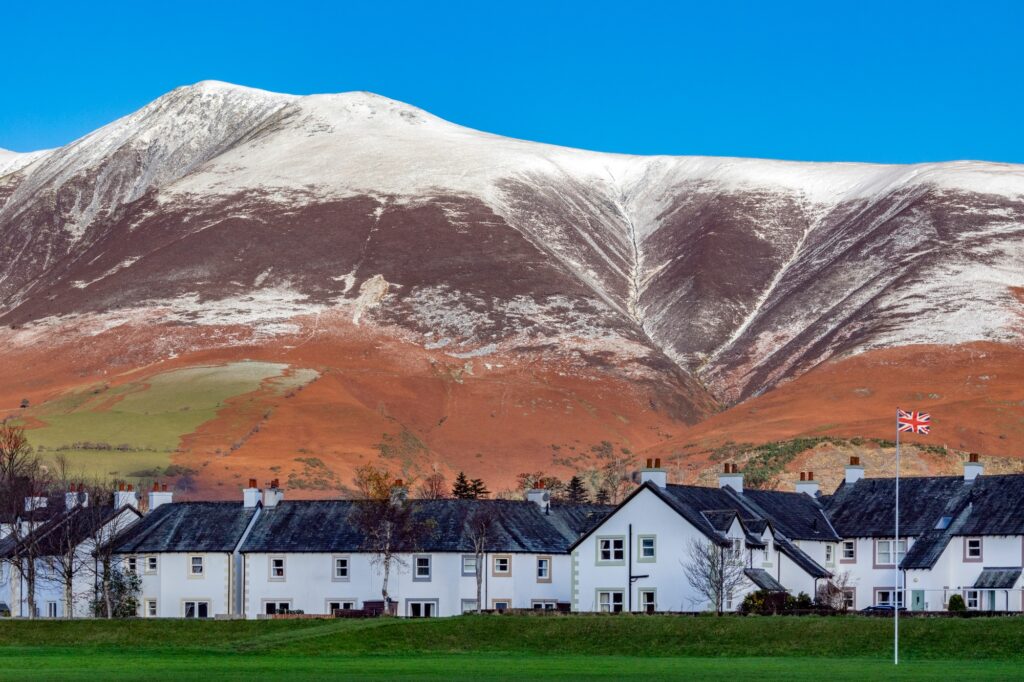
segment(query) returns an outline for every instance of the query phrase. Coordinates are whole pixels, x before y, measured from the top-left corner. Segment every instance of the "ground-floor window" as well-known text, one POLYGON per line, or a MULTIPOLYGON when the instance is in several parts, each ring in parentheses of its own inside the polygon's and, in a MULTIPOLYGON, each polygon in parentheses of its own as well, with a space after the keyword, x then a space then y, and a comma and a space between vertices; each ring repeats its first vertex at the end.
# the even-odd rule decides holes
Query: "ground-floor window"
POLYGON ((264 610, 266 615, 283 614, 288 613, 291 609, 291 601, 264 601, 264 610))
POLYGON ((598 609, 600 612, 613 613, 620 613, 623 609, 623 590, 598 590, 598 609))
POLYGON ((184 601, 184 618, 209 618, 209 601, 184 601))
POLYGON ((967 590, 965 597, 966 605, 968 609, 978 609, 980 601, 979 597, 980 593, 978 590, 967 590))
POLYGON ((505 599, 493 599, 492 602, 492 609, 499 612, 504 612, 511 608, 511 600, 505 599))
POLYGON ((437 605, 436 601, 415 600, 408 601, 407 612, 409 617, 414 618, 428 618, 437 616, 437 605))
POLYGON ((474 612, 478 610, 478 604, 477 600, 473 599, 463 599, 461 602, 461 613, 469 613, 474 612))
POLYGON ((639 595, 641 610, 647 613, 653 613, 656 609, 656 595, 655 590, 641 590, 639 595))
POLYGON ((899 607, 903 607, 904 605, 903 593, 895 590, 887 589, 880 589, 875 591, 875 605, 893 606, 894 602, 894 596, 899 607))
POLYGON ((534 610, 557 610, 557 601, 549 600, 533 600, 531 605, 534 610))
POLYGON ((157 601, 154 599, 150 599, 145 601, 145 615, 148 617, 157 617, 157 601))
POLYGON ((850 610, 855 609, 855 588, 843 588, 842 601, 844 609, 850 610))
POLYGON ((332 614, 336 611, 343 610, 352 610, 356 608, 356 601, 352 599, 344 599, 342 600, 332 600, 328 602, 328 613, 332 614))
POLYGON ((58 618, 58 606, 56 601, 48 601, 47 604, 47 617, 52 618, 58 618))

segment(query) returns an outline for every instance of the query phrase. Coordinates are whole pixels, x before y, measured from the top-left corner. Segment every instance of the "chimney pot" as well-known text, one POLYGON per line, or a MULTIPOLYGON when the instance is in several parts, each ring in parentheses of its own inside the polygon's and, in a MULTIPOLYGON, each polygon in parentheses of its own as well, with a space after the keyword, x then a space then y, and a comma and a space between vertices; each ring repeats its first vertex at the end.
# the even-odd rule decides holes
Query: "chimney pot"
POLYGON ((979 457, 978 453, 970 453, 969 456, 969 462, 974 463, 980 462, 979 461, 979 457))
POLYGON ((134 485, 132 484, 128 484, 127 486, 127 490, 130 492, 134 491, 134 485))
POLYGON ((164 482, 161 486, 161 491, 163 492, 167 492, 168 490, 168 485, 165 483, 164 482))
POLYGON ((807 480, 810 481, 814 481, 814 475, 813 471, 809 471, 808 473, 807 471, 807 480))
POLYGON ((859 466, 860 464, 860 457, 858 456, 851 456, 850 459, 850 465, 859 466))
POLYGON ((805 481, 806 479, 806 473, 804 472, 800 472, 800 481, 805 481))
POLYGON ((654 467, 657 468, 661 468, 661 459, 659 458, 655 458, 654 463, 654 467))
POLYGON ((159 483, 156 481, 154 481, 152 490, 155 491, 159 491, 159 483))
POLYGON ((965 482, 970 482, 974 480, 983 473, 984 468, 980 461, 977 453, 970 453, 968 461, 964 463, 964 478, 965 482))
POLYGON ((739 471, 738 466, 734 463, 726 463, 724 473, 719 475, 719 487, 722 488, 728 486, 739 493, 743 493, 743 474, 739 471))
POLYGON ((257 488, 257 479, 253 478, 249 479, 248 487, 251 488, 257 488))
POLYGON ((124 491, 125 489, 125 483, 122 481, 118 483, 118 491, 124 491))
POLYGON ((651 469, 649 468, 653 468, 653 459, 651 458, 647 458, 646 461, 646 468, 651 469))

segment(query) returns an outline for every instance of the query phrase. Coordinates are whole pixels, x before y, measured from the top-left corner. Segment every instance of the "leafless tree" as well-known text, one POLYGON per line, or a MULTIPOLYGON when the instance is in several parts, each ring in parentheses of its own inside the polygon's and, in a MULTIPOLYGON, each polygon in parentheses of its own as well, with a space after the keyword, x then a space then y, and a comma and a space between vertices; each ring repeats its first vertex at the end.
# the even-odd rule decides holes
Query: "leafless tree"
POLYGON ((847 610, 845 599, 845 593, 849 589, 852 582, 852 578, 849 571, 845 571, 834 574, 831 580, 819 585, 816 597, 818 603, 843 612, 847 610))
POLYGON ((702 597, 704 602, 712 604, 716 614, 722 615, 727 599, 735 596, 748 580, 745 574, 742 552, 735 552, 731 546, 724 546, 708 540, 692 539, 689 544, 687 561, 683 563, 684 572, 691 587, 702 597))
POLYGON ((483 610, 482 597, 483 576, 486 569, 484 563, 484 556, 491 547, 498 519, 493 504, 486 502, 478 502, 473 510, 467 518, 467 536, 471 539, 475 558, 476 572, 476 591, 477 613, 483 610))
POLYGON ((424 478, 417 488, 417 496, 422 499, 442 499, 447 497, 449 491, 446 479, 443 473, 435 468, 433 472, 424 478))

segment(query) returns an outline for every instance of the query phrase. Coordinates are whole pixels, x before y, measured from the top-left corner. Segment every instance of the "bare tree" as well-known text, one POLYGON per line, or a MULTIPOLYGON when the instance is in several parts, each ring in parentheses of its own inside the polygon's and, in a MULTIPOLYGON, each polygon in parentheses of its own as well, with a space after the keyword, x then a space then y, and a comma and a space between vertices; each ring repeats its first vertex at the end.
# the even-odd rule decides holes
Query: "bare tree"
POLYGON ((734 597, 747 582, 742 551, 737 552, 731 545, 725 546, 707 540, 693 539, 689 542, 688 561, 683 564, 684 572, 691 587, 708 603, 712 604, 716 614, 721 616, 727 599, 734 597))
POLYGON ((138 575, 116 565, 118 558, 114 551, 114 541, 118 534, 138 518, 134 512, 113 508, 113 518, 109 523, 92 525, 89 541, 92 557, 88 570, 98 593, 95 597, 94 615, 110 618, 120 615, 133 614, 137 605, 136 594, 140 581, 138 575))
POLYGON ((353 520, 363 537, 362 548, 373 555, 372 562, 382 568, 382 595, 387 613, 391 600, 388 590, 391 569, 400 570, 408 564, 401 555, 417 551, 425 540, 433 535, 437 525, 431 520, 422 520, 415 515, 414 505, 408 500, 407 491, 402 481, 395 481, 386 486, 383 482, 387 473, 366 464, 357 471, 356 486, 367 496, 356 501, 353 520))
POLYGON ((472 543, 475 559, 476 571, 475 569, 477 613, 482 612, 482 588, 485 569, 484 556, 491 546, 498 520, 493 503, 475 503, 475 507, 468 517, 466 523, 468 536, 472 543))
POLYGON ((843 571, 833 575, 832 579, 818 586, 816 597, 818 603, 843 612, 847 611, 847 607, 845 599, 845 594, 850 587, 852 582, 852 577, 849 571, 843 571))
POLYGON ((422 482, 417 488, 417 496, 421 499, 442 499, 448 497, 448 488, 445 476, 441 471, 435 468, 431 474, 424 478, 422 482))

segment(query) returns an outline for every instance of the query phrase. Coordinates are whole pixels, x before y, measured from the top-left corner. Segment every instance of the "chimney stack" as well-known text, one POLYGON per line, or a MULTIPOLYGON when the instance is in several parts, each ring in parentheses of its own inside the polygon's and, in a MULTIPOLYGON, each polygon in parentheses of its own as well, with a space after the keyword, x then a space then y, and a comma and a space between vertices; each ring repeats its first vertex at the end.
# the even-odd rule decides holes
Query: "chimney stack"
POLYGON ((644 469, 639 472, 639 482, 642 486, 645 483, 650 482, 660 488, 664 489, 667 484, 667 472, 661 468, 661 458, 648 458, 644 469))
POLYGON ((852 485, 864 478, 864 467, 861 465, 859 456, 851 456, 849 464, 845 467, 845 483, 848 485, 852 485))
POLYGON ((976 453, 970 453, 968 460, 964 465, 964 482, 972 482, 979 476, 983 474, 984 467, 979 460, 979 455, 976 453))
POLYGON ((273 508, 284 499, 284 491, 280 488, 279 479, 274 478, 263 491, 262 505, 266 509, 273 508))
POLYGON ((719 476, 719 488, 730 487, 736 492, 743 493, 743 475, 739 470, 736 464, 732 463, 725 463, 723 472, 719 476))
POLYGON ((114 494, 113 503, 115 509, 119 509, 126 506, 138 507, 138 499, 133 485, 127 485, 123 482, 119 482, 118 489, 114 494))
POLYGON ((795 487, 797 493, 804 493, 816 498, 820 490, 818 483, 814 480, 814 476, 813 472, 801 472, 799 482, 797 482, 795 487))
POLYGON ((256 507, 260 500, 261 494, 255 478, 250 478, 248 482, 248 487, 243 488, 243 508, 252 508, 256 507))
POLYGON ((537 505, 542 512, 548 512, 550 504, 550 492, 543 488, 543 483, 538 483, 535 487, 527 490, 525 496, 527 501, 532 502, 537 505))
POLYGON ((166 484, 161 485, 154 480, 153 488, 148 494, 148 511, 151 512, 163 505, 173 502, 173 493, 168 490, 166 484))

